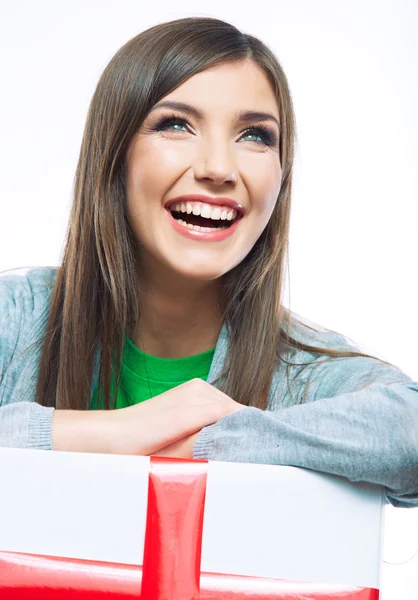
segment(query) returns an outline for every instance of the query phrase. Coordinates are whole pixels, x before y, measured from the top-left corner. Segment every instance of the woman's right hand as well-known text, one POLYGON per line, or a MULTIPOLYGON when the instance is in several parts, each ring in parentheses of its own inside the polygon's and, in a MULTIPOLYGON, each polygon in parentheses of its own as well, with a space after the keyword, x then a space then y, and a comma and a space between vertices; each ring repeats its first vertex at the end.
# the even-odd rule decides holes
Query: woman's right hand
POLYGON ((148 400, 126 408, 103 411, 77 411, 55 410, 52 423, 52 449, 57 450, 106 453, 149 455, 216 422, 223 417, 244 407, 210 384, 199 378, 195 378, 148 400))
POLYGON ((113 412, 116 436, 114 440, 113 453, 149 455, 168 445, 199 431, 204 427, 216 422, 223 417, 244 407, 210 384, 199 378, 195 378, 144 402, 122 409, 113 412))

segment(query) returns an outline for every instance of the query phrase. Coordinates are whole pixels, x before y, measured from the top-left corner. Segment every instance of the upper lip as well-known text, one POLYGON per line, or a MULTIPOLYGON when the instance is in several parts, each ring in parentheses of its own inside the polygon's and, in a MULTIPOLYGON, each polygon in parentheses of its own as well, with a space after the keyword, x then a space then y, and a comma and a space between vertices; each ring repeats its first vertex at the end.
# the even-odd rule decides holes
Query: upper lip
POLYGON ((201 202, 212 205, 217 206, 225 206, 236 210, 238 214, 242 216, 245 212, 244 207, 239 203, 231 198, 225 197, 212 197, 200 194, 189 194, 176 197, 169 200, 165 203, 165 208, 169 208, 172 204, 186 202, 201 202))

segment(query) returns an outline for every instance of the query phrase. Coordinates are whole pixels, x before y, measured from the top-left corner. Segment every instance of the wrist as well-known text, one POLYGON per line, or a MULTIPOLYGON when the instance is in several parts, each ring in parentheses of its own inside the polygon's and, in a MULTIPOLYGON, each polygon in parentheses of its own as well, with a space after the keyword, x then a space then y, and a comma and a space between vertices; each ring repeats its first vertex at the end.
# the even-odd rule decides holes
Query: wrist
POLYGON ((206 427, 201 430, 198 434, 194 441, 192 453, 192 457, 195 459, 208 460, 213 459, 214 443, 213 435, 217 424, 213 424, 206 427))
POLYGON ((100 453, 112 453, 112 411, 101 410, 93 411, 55 410, 52 417, 52 450, 100 453))

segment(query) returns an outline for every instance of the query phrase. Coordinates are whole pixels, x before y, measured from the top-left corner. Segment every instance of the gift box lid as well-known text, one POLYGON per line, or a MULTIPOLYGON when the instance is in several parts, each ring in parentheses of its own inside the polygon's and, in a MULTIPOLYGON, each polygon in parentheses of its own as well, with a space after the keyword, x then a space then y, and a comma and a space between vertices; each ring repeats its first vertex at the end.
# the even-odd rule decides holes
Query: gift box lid
MULTIPOLYGON (((201 555, 201 572, 313 582, 325 582, 379 588, 380 576, 383 493, 381 488, 365 483, 352 483, 342 478, 293 467, 220 462, 207 463, 201 555)), ((143 565, 150 464, 149 457, 57 452, 2 448, 0 454, 1 505, 0 516, 0 551, 7 551, 136 565, 143 565)), ((187 478, 201 461, 174 461, 176 476, 187 478)))

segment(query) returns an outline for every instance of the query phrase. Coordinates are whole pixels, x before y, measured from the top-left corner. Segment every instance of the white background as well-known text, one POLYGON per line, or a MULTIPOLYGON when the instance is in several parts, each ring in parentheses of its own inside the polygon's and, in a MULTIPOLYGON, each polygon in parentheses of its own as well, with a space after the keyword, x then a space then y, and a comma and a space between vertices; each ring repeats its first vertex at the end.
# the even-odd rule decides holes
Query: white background
MULTIPOLYGON (((363 347, 400 367, 413 378, 418 380, 418 299, 416 265, 418 254, 418 115, 418 2, 410 0, 315 0, 273 0, 247 3, 186 1, 152 3, 129 0, 87 0, 57 1, 0 0, 0 143, 0 271, 21 266, 59 265, 70 208, 73 180, 87 109, 99 77, 111 57, 127 40, 155 23, 187 16, 211 16, 228 20, 243 31, 260 37, 277 55, 287 75, 294 101, 298 132, 290 246, 290 309, 315 322, 345 334, 363 347)), ((406 562, 418 547, 418 510, 389 509, 387 515, 385 558, 391 562, 406 562)), ((403 566, 384 566, 383 600, 415 600, 418 596, 418 555, 403 566)))

